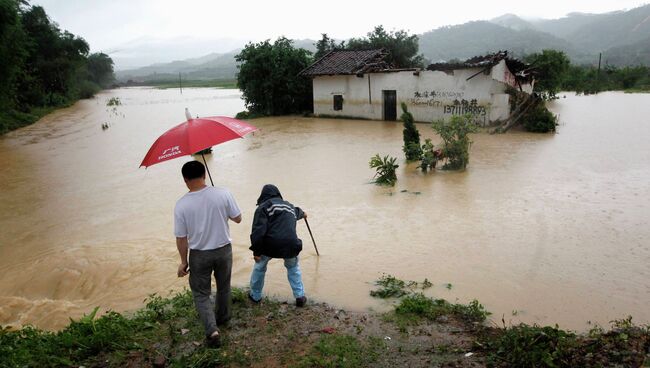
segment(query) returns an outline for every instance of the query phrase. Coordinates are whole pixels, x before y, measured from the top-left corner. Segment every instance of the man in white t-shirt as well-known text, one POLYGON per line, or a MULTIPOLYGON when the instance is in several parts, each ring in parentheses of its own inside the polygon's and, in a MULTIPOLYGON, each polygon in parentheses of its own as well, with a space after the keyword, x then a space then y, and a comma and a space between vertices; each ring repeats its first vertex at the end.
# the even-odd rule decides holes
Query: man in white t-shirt
POLYGON ((228 222, 229 218, 236 223, 241 223, 241 212, 232 195, 227 189, 205 185, 205 166, 197 161, 190 161, 182 166, 182 174, 189 191, 177 201, 174 211, 174 232, 181 261, 177 272, 178 278, 190 274, 189 282, 198 314, 204 326, 208 345, 217 347, 221 341, 218 326, 227 323, 230 318, 232 251, 228 222), (213 272, 217 285, 216 306, 210 301, 211 279, 213 272))

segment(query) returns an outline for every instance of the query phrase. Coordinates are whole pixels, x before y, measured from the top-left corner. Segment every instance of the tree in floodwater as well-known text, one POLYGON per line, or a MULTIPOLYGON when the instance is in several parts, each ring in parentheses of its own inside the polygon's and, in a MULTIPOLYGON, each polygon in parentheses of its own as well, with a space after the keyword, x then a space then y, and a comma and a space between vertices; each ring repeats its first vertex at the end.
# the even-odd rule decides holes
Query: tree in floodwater
POLYGON ((87 67, 89 80, 103 88, 109 87, 115 80, 113 65, 114 65, 113 60, 108 55, 101 53, 94 53, 89 55, 87 59, 87 67))
POLYGON ((476 124, 473 122, 472 115, 468 114, 466 115, 454 115, 448 122, 442 119, 434 121, 432 125, 433 130, 440 136, 443 141, 442 148, 442 156, 447 160, 441 169, 445 170, 458 170, 465 169, 469 161, 469 149, 472 142, 469 137, 469 134, 477 131, 476 124))
POLYGON ((258 43, 249 43, 244 48, 235 58, 238 63, 239 72, 237 76, 237 81, 248 109, 252 113, 271 115, 278 115, 310 111, 312 103, 312 93, 311 79, 297 75, 312 62, 309 51, 299 48, 294 48, 292 41, 284 37, 279 37, 273 44, 268 40, 258 43))
POLYGON ((556 99, 556 94, 560 91, 569 71, 570 61, 566 54, 562 51, 550 50, 544 50, 540 53, 534 53, 527 56, 524 60, 533 66, 537 73, 536 81, 534 87, 535 91, 539 93, 545 99, 556 99))
POLYGON ((404 127, 403 132, 403 140, 404 144, 403 149, 407 161, 413 161, 420 160, 422 154, 422 150, 420 144, 420 134, 415 125, 413 115, 408 111, 407 106, 403 101, 401 107, 403 112, 401 118, 404 127))
POLYGON ((368 33, 366 38, 353 38, 348 41, 346 48, 352 50, 358 50, 385 48, 389 53, 384 60, 398 68, 422 67, 424 64, 424 57, 419 53, 419 44, 417 35, 410 35, 404 30, 393 31, 387 32, 382 25, 375 27, 373 31, 368 33))

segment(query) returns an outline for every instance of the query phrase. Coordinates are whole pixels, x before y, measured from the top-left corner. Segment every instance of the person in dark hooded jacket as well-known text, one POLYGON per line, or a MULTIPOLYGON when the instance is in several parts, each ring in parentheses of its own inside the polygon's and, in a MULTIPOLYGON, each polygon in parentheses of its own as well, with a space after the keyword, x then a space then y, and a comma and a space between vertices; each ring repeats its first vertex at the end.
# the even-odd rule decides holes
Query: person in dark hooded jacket
POLYGON ((265 275, 268 262, 274 258, 282 258, 287 271, 287 276, 298 307, 304 306, 306 302, 300 269, 298 263, 298 255, 302 249, 302 241, 298 237, 296 231, 296 222, 302 218, 306 218, 307 214, 298 207, 294 207, 290 202, 283 200, 281 193, 275 185, 267 184, 263 188, 257 202, 257 208, 254 215, 251 236, 251 248, 255 261, 251 277, 249 299, 256 303, 261 302, 265 275))

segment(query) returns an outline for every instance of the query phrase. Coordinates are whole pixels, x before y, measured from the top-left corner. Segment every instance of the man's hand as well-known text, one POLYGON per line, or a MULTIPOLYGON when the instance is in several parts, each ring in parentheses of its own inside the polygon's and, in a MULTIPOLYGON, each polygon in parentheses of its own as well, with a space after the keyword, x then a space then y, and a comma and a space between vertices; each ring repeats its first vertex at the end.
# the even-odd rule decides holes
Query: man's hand
POLYGON ((303 218, 307 218, 308 217, 307 213, 303 211, 303 218))
POLYGON ((178 267, 177 276, 179 277, 183 277, 187 275, 188 275, 188 264, 186 263, 181 263, 178 267))
POLYGON ((253 257, 256 263, 257 263, 261 261, 261 256, 256 256, 254 255, 253 257))

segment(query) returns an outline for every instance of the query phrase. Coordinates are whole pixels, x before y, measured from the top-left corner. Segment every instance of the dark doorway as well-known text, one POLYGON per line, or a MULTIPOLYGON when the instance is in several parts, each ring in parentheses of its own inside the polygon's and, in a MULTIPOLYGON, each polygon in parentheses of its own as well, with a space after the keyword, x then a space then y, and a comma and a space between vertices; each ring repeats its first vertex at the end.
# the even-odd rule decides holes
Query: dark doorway
POLYGON ((383 101, 384 111, 383 109, 384 120, 390 121, 394 121, 397 119, 396 90, 383 90, 383 101))

